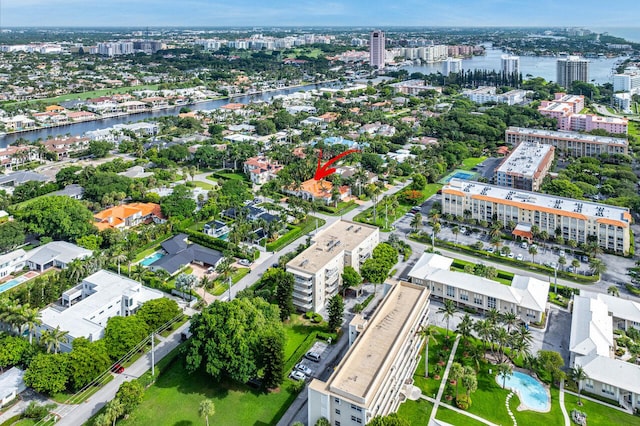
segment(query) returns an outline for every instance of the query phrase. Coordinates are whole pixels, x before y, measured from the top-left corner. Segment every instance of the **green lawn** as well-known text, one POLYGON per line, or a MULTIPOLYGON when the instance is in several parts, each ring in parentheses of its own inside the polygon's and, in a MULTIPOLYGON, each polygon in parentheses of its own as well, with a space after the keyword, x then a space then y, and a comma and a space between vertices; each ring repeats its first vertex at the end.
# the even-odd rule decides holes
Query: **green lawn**
POLYGON ((316 340, 315 333, 320 332, 326 332, 327 324, 325 321, 315 324, 304 318, 304 314, 298 315, 297 314, 292 316, 288 322, 284 324, 285 336, 285 374, 289 371, 311 347, 316 340))
MULTIPOLYGON (((491 279, 506 285, 511 285, 514 275, 513 273, 501 270, 497 270, 497 276, 491 279)), ((454 262, 452 263, 451 270, 455 271, 464 272, 465 265, 471 265, 471 266, 475 265, 474 263, 458 259, 454 259, 454 262)))
POLYGON ((97 90, 79 93, 71 93, 54 97, 28 101, 22 101, 4 104, 7 105, 21 105, 30 102, 30 103, 41 102, 48 104, 54 104, 60 102, 77 99, 82 100, 113 94, 127 93, 129 92, 141 90, 157 90, 158 86, 156 83, 151 85, 145 85, 121 87, 97 90))
MULTIPOLYGON (((227 281, 224 282, 220 279, 215 279, 214 286, 209 292, 217 297, 225 293, 224 292, 228 290, 229 286, 227 281)), ((232 278, 232 284, 236 284, 240 280, 249 273, 250 269, 248 268, 238 268, 236 272, 232 275, 231 280, 232 278)))
POLYGON ((215 185, 200 181, 193 181, 193 182, 197 188, 198 187, 207 190, 212 190, 218 187, 215 185))
POLYGON ((398 416, 408 421, 410 425, 426 425, 434 405, 426 400, 421 399, 416 401, 407 400, 401 404, 398 410, 398 416))
POLYGON ((158 244, 151 247, 138 253, 134 259, 133 263, 135 263, 139 262, 145 258, 146 257, 154 253, 160 249, 161 248, 160 244, 158 244))
MULTIPOLYGON (((234 179, 236 180, 247 181, 247 179, 245 175, 241 173, 223 172, 218 172, 213 174, 217 177, 220 177, 228 179, 234 179)), ((207 177, 208 179, 211 177, 207 177)))
POLYGON ((290 230, 275 241, 267 244, 266 247, 267 251, 277 251, 299 238, 310 233, 314 230, 323 226, 326 222, 325 220, 311 215, 307 215, 307 218, 303 221, 296 225, 290 230))
POLYGON ((449 343, 449 350, 444 350, 444 346, 446 330, 437 328, 440 334, 436 336, 436 342, 431 341, 429 347, 429 377, 425 379, 424 374, 425 369, 424 360, 424 346, 421 350, 421 357, 413 377, 415 386, 419 387, 424 395, 433 397, 437 392, 442 379, 434 379, 437 370, 442 375, 447 361, 450 354, 450 350, 452 343, 449 343), (446 363, 442 366, 438 366, 439 361, 446 363))
POLYGON ((332 216, 341 216, 358 207, 360 205, 352 201, 347 202, 339 202, 337 207, 329 206, 323 207, 320 211, 321 213, 332 216))
POLYGON ((604 406, 604 405, 582 399, 583 406, 579 407, 577 404, 578 397, 565 393, 565 407, 569 415, 574 408, 587 414, 587 425, 592 426, 626 425, 627 426, 640 425, 640 417, 630 415, 615 409, 604 406))
POLYGON ((475 157, 464 159, 462 163, 462 167, 460 167, 460 169, 469 171, 471 170, 479 164, 483 162, 487 157, 483 156, 481 157, 475 157))
POLYGON ((476 426, 485 425, 485 424, 474 419, 470 417, 460 414, 441 405, 438 409, 436 416, 436 419, 441 420, 452 425, 476 426))
POLYGON ((205 423, 198 415, 198 404, 205 398, 211 398, 215 405, 215 415, 209 420, 212 425, 262 425, 275 424, 298 394, 294 392, 292 380, 286 380, 278 391, 269 393, 254 390, 242 385, 229 382, 216 383, 202 370, 191 375, 186 372, 182 356, 179 358, 163 372, 154 385, 149 388, 145 393, 143 402, 127 419, 120 421, 118 425, 201 425, 205 423))
POLYGON ((638 124, 632 121, 629 121, 628 126, 628 134, 631 136, 637 137, 639 135, 638 130, 638 124))

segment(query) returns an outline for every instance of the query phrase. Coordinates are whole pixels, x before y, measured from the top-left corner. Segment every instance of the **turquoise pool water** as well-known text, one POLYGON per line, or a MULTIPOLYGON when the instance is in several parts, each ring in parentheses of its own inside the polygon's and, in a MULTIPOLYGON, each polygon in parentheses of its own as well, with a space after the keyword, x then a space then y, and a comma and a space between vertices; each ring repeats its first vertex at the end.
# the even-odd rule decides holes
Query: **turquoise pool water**
POLYGON ((460 169, 456 169, 439 181, 439 183, 443 184, 447 184, 451 179, 455 178, 463 180, 470 180, 476 177, 477 173, 469 171, 462 170, 460 169))
MULTIPOLYGON (((529 375, 520 372, 514 371, 512 376, 506 378, 505 384, 506 388, 511 388, 518 393, 521 403, 531 410, 542 411, 547 411, 550 406, 550 397, 548 391, 540 382, 529 375)), ((498 376, 498 381, 502 386, 502 377, 498 376)))
POLYGON ((140 263, 140 265, 147 267, 166 255, 161 252, 157 252, 143 259, 140 263))
POLYGON ((2 293, 30 279, 23 275, 23 276, 18 277, 14 278, 7 282, 0 285, 0 293, 2 293))

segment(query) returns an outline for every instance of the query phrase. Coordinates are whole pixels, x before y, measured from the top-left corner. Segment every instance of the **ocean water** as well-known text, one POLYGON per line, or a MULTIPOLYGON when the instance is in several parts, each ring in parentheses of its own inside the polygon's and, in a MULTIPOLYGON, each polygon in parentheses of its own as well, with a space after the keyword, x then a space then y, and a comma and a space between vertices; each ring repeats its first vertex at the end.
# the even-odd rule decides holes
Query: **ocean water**
POLYGON ((632 42, 640 43, 640 27, 595 27, 589 29, 594 32, 601 33, 606 32, 613 36, 620 37, 632 42))

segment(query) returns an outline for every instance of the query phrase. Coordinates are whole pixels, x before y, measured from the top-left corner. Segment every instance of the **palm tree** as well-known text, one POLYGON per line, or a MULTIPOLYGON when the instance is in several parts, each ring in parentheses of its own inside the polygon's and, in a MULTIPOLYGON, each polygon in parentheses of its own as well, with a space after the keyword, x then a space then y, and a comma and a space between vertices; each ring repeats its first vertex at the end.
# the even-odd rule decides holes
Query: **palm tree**
POLYGON ((589 253, 589 256, 594 258, 603 253, 603 249, 601 248, 597 242, 592 242, 588 244, 587 244, 585 248, 585 252, 589 253))
POLYGON ((450 319, 456 311, 455 303, 451 300, 445 300, 443 306, 438 309, 437 313, 441 313, 446 321, 447 327, 446 326, 447 331, 446 338, 449 339, 449 325, 450 319))
POLYGON ((612 285, 608 287, 607 292, 609 294, 616 297, 619 297, 619 290, 617 286, 613 285, 612 285))
POLYGON ((474 329, 479 338, 483 341, 483 349, 486 350, 486 346, 493 333, 494 325, 488 320, 482 320, 476 321, 474 325, 474 329))
POLYGON ((496 251, 497 253, 499 249, 503 242, 500 236, 492 236, 490 240, 490 244, 494 246, 496 251))
POLYGON ((429 345, 431 341, 437 342, 435 336, 439 334, 437 330, 434 326, 429 325, 427 326, 423 326, 419 329, 417 334, 421 337, 426 339, 425 340, 425 378, 428 378, 428 355, 429 345))
POLYGON ((465 314, 463 317, 456 330, 456 332, 463 336, 465 343, 471 335, 471 332, 473 328, 474 323, 469 314, 465 314))
POLYGON ((574 272, 575 273, 577 273, 577 269, 580 265, 580 261, 576 259, 573 259, 571 263, 572 268, 573 266, 574 272))
POLYGON ((518 328, 515 329, 510 333, 514 336, 516 340, 520 340, 525 342, 530 345, 532 343, 533 339, 531 332, 525 324, 521 324, 518 328))
POLYGON ((506 384, 506 378, 512 376, 513 374, 513 370, 511 365, 506 363, 502 363, 497 365, 497 373, 499 377, 502 377, 503 383, 502 387, 505 388, 506 384))
POLYGON ((105 409, 105 414, 107 418, 109 418, 113 426, 115 426, 117 420, 120 416, 124 414, 125 408, 123 403, 117 398, 111 400, 106 404, 105 409))
POLYGON ((490 324, 493 326, 497 325, 501 318, 501 315, 497 309, 493 308, 492 307, 485 315, 490 324))
POLYGON ((214 415, 215 413, 215 405, 213 401, 209 399, 205 399, 200 402, 199 407, 199 413, 200 417, 204 417, 206 421, 206 425, 209 426, 209 417, 214 415))
POLYGON ((515 326, 518 323, 519 319, 518 315, 512 312, 507 312, 501 315, 501 321, 507 328, 507 332, 511 332, 511 327, 515 326))
POLYGON ((118 275, 120 275, 121 271, 121 262, 125 262, 129 259, 127 259, 127 255, 124 253, 119 253, 113 257, 113 261, 117 262, 118 270, 118 275))
POLYGON ((470 393, 477 391, 477 377, 475 372, 470 366, 465 366, 463 375, 461 380, 464 388, 466 389, 467 398, 470 398, 470 393))
POLYGON ((530 352, 530 345, 527 341, 517 338, 517 334, 513 333, 511 335, 511 354, 513 359, 517 358, 521 356, 524 356, 530 352))
POLYGON ((437 238, 437 234, 441 231, 441 225, 439 222, 435 222, 432 226, 433 236, 434 234, 434 239, 437 238))
POLYGON ((33 335, 34 329, 38 326, 42 324, 42 320, 40 318, 40 311, 36 308, 30 308, 27 303, 22 309, 22 316, 24 321, 23 326, 26 327, 29 332, 29 343, 32 344, 33 339, 33 335))
POLYGON ((65 336, 69 333, 60 329, 59 325, 56 329, 49 330, 45 330, 41 333, 40 342, 42 344, 47 348, 47 353, 49 353, 53 350, 54 354, 58 352, 60 348, 60 344, 64 341, 65 336))
POLYGON ((464 370, 463 366, 459 363, 458 362, 454 362, 451 366, 449 372, 449 379, 453 381, 454 379, 456 382, 456 399, 458 395, 458 387, 460 380, 463 376, 464 374, 464 370))
POLYGON ((589 378, 587 374, 581 365, 576 364, 574 368, 571 369, 571 377, 576 383, 578 387, 578 405, 582 405, 581 398, 582 382, 589 378))
POLYGON ((457 239, 458 235, 460 232, 460 227, 456 225, 451 230, 455 237, 455 241, 457 244, 457 239))
MULTIPOLYGON (((565 256, 559 256, 558 260, 558 264, 564 267, 565 264, 566 266, 567 261, 565 256)), ((562 270, 565 268, 559 268, 562 270)))
POLYGON ((501 361, 505 358, 505 347, 509 344, 511 339, 511 335, 503 328, 499 327, 496 331, 493 337, 494 341, 498 342, 498 353, 500 353, 500 357, 501 361))
POLYGON ((600 259, 595 258, 590 261, 589 265, 591 272, 599 277, 605 272, 607 268, 605 263, 600 259))
POLYGON ((535 263, 535 255, 538 254, 538 251, 536 246, 533 245, 529 247, 528 251, 532 256, 532 263, 535 263))
POLYGON ((416 213, 412 220, 411 221, 410 225, 414 232, 418 232, 422 225, 422 217, 421 213, 416 213))

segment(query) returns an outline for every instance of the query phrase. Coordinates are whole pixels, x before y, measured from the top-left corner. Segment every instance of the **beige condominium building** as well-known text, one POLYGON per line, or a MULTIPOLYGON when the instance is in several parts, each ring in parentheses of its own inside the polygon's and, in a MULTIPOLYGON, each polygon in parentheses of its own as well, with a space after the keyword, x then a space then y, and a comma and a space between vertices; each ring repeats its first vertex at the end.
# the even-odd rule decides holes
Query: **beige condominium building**
POLYGON ((415 371, 424 339, 417 334, 421 327, 427 325, 429 312, 429 290, 424 287, 404 282, 399 282, 391 287, 380 306, 371 319, 362 326, 362 318, 353 318, 363 330, 355 339, 352 345, 327 382, 314 379, 308 387, 308 424, 313 425, 321 418, 327 418, 332 426, 348 426, 365 425, 376 416, 384 416, 396 411, 412 385, 412 377, 415 371))
POLYGON ((505 141, 515 146, 522 142, 533 142, 555 146, 556 151, 556 155, 565 155, 573 157, 594 156, 598 156, 601 154, 628 154, 628 143, 627 139, 621 138, 607 137, 569 131, 556 131, 526 128, 516 127, 509 127, 505 132, 505 141))
POLYGON ((411 282, 429 288, 432 297, 442 300, 452 300, 459 306, 466 306, 483 312, 495 309, 502 313, 510 312, 519 315, 524 322, 536 323, 541 322, 546 308, 550 283, 530 277, 515 275, 510 286, 496 281, 470 274, 450 270, 453 259, 432 253, 424 253, 408 274, 411 282))
POLYGON ((506 157, 496 169, 494 173, 494 181, 497 185, 502 186, 531 191, 536 191, 540 189, 544 178, 551 167, 554 157, 554 153, 555 147, 533 142, 522 142, 506 157))
POLYGON ((295 279, 294 284, 293 303, 300 311, 312 311, 317 312, 323 308, 328 299, 338 292, 341 282, 341 275, 346 265, 351 266, 359 272, 362 263, 371 256, 373 250, 379 241, 379 228, 349 221, 341 220, 312 237, 311 246, 286 264, 286 271, 292 273, 295 279))
MULTIPOLYGON (((596 203, 544 194, 518 190, 453 178, 442 190, 442 213, 458 216, 468 216, 476 220, 502 223, 505 227, 510 220, 525 228, 536 225, 541 232, 545 231, 553 236, 558 228, 565 241, 574 240, 579 244, 586 243, 591 236, 604 249, 623 254, 629 252, 630 240, 630 227, 632 218, 628 208, 596 203)), ((530 234, 525 236, 531 238, 530 234)))

